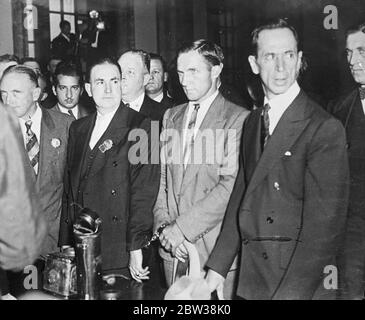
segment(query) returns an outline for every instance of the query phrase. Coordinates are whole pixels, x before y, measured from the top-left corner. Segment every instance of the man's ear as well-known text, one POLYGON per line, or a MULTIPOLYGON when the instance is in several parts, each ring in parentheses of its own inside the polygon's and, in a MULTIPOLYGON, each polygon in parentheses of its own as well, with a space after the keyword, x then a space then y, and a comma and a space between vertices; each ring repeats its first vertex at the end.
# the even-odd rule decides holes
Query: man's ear
POLYGON ((37 87, 33 89, 33 93, 32 94, 34 103, 35 101, 36 103, 39 99, 41 94, 41 90, 42 91, 40 87, 37 87))
POLYGON ((164 76, 163 81, 166 82, 168 81, 168 72, 164 72, 164 76))
POLYGON ((256 57, 252 55, 251 54, 248 58, 248 59, 252 72, 257 75, 258 73, 259 75, 259 69, 257 63, 256 57))
POLYGON ((40 100, 42 101, 46 100, 47 96, 48 98, 48 93, 47 92, 43 92, 41 95, 40 100))
POLYGON ((145 73, 144 75, 143 86, 145 87, 150 79, 150 73, 145 73))
POLYGON ((92 96, 91 86, 90 83, 85 83, 85 89, 87 93, 89 96, 89 97, 93 97, 92 96))
POLYGON ((52 91, 55 97, 56 96, 57 98, 57 94, 55 86, 52 86, 52 91))
POLYGON ((219 77, 221 73, 223 68, 223 64, 221 63, 218 65, 216 65, 212 66, 211 71, 212 77, 216 79, 217 78, 219 77))

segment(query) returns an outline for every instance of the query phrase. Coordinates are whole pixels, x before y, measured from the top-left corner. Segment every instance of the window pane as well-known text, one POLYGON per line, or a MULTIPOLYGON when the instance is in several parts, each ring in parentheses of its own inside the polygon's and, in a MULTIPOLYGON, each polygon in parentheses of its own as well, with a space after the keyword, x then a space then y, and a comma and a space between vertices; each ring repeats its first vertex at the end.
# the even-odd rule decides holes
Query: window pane
POLYGON ((61 0, 49 0, 49 7, 50 11, 55 11, 60 12, 61 10, 61 0))
POLYGON ((28 41, 34 42, 35 41, 34 38, 34 29, 28 29, 27 33, 28 39, 28 41))
POLYGON ((75 16, 73 15, 64 15, 64 20, 66 20, 70 22, 71 26, 71 33, 75 33, 75 16))
POLYGON ((28 43, 28 55, 29 57, 33 57, 34 59, 35 55, 35 47, 34 43, 28 43))
POLYGON ((64 0, 63 5, 64 3, 63 11, 67 13, 74 13, 74 0, 64 0))
POLYGON ((61 15, 59 14, 50 13, 50 39, 53 40, 60 32, 59 24, 61 20, 61 15))

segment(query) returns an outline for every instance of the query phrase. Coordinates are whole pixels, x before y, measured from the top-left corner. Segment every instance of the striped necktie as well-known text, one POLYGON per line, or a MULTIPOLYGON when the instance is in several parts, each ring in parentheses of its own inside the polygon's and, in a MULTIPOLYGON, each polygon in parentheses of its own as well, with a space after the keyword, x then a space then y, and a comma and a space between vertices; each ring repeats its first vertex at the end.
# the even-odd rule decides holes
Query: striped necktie
POLYGON ((269 137, 270 137, 270 133, 269 129, 270 123, 269 115, 268 113, 270 109, 270 106, 267 102, 263 107, 262 113, 261 116, 262 125, 261 130, 261 142, 262 150, 266 144, 269 137))
POLYGON ((30 162, 34 170, 36 175, 38 174, 39 154, 40 154, 39 145, 37 138, 34 132, 31 130, 32 122, 33 121, 29 120, 25 122, 26 130, 26 151, 27 151, 30 162))
POLYGON ((363 100, 365 99, 365 87, 359 87, 359 89, 360 99, 363 100))
POLYGON ((193 151, 194 139, 194 130, 197 118, 198 111, 200 107, 200 105, 198 104, 194 104, 194 109, 191 115, 188 125, 187 130, 183 156, 184 162, 184 169, 185 169, 189 159, 192 149, 193 151))

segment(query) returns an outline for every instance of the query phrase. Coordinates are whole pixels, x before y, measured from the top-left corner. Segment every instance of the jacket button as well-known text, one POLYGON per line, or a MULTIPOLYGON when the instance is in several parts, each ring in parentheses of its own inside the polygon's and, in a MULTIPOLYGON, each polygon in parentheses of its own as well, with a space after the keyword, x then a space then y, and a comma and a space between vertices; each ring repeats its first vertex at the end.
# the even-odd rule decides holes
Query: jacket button
POLYGON ((69 219, 65 219, 65 223, 69 224, 67 223, 69 223, 69 219))
POLYGON ((112 163, 113 167, 117 167, 118 165, 119 164, 115 161, 112 163))
POLYGON ((267 260, 268 258, 268 256, 266 252, 262 253, 262 255, 263 259, 267 260))
POLYGON ((266 219, 267 223, 271 224, 275 221, 271 218, 273 217, 269 217, 266 219))
POLYGON ((280 186, 278 182, 276 182, 274 183, 274 187, 276 190, 280 190, 280 186))
POLYGON ((249 240, 245 238, 244 240, 243 238, 243 244, 246 245, 249 243, 249 240))
POLYGON ((117 222, 118 221, 118 217, 117 216, 113 216, 112 219, 113 222, 117 222))
POLYGON ((350 145, 351 144, 347 143, 345 145, 346 149, 349 149, 350 145))
POLYGON ((116 195, 116 191, 113 189, 112 191, 111 189, 111 193, 114 197, 116 195))

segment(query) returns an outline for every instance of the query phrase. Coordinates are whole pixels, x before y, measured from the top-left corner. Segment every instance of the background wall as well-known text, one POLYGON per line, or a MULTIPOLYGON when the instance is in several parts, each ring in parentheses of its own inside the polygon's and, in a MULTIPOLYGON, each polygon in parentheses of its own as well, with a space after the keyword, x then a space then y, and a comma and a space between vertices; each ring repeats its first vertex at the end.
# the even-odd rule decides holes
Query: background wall
POLYGON ((12 53, 14 52, 13 41, 13 36, 12 27, 13 23, 12 14, 11 0, 2 0, 1 2, 0 19, 0 55, 7 53, 12 53))

